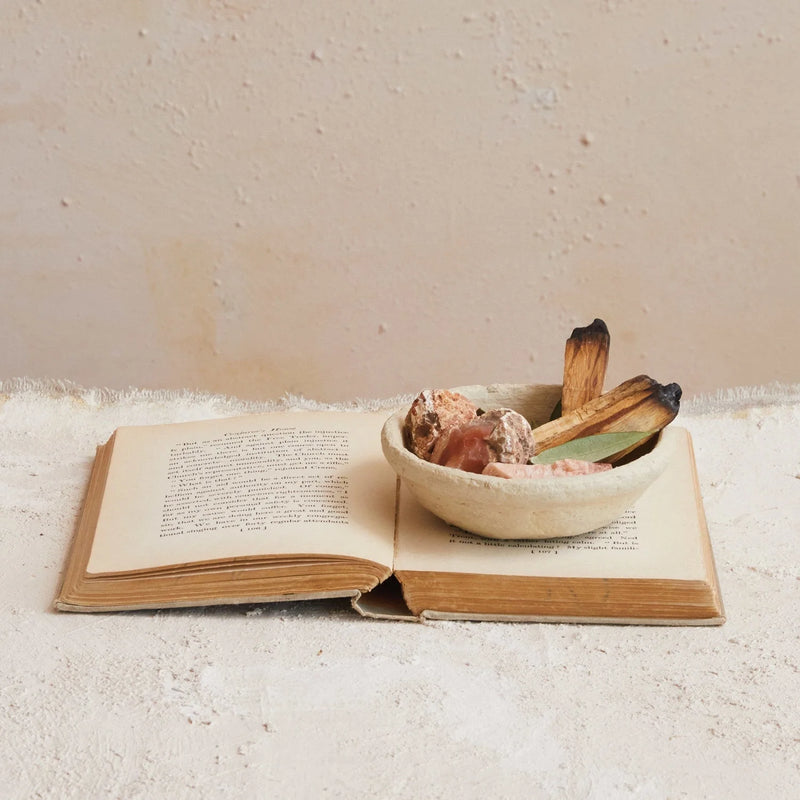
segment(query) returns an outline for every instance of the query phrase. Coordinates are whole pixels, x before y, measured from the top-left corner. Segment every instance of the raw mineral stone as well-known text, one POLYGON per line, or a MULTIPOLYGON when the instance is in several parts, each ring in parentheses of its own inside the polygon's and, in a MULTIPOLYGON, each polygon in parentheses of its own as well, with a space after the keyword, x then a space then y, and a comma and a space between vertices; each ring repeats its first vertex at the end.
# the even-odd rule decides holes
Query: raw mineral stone
POLYGON ((612 464, 591 462, 575 459, 562 459, 549 464, 499 463, 495 462, 487 464, 481 474, 505 478, 532 478, 561 477, 592 474, 612 469, 612 464))
POLYGON ((430 459, 432 463, 476 473, 481 473, 486 465, 493 462, 514 463, 524 463, 533 455, 534 443, 530 425, 522 415, 510 409, 494 409, 459 426, 453 427, 439 438, 434 447, 430 459))
POLYGON ((467 398, 459 393, 446 390, 437 390, 425 389, 413 401, 404 423, 404 435, 406 446, 418 457, 429 460, 434 447, 440 437, 452 428, 463 424, 475 418, 477 413, 477 407, 467 398))

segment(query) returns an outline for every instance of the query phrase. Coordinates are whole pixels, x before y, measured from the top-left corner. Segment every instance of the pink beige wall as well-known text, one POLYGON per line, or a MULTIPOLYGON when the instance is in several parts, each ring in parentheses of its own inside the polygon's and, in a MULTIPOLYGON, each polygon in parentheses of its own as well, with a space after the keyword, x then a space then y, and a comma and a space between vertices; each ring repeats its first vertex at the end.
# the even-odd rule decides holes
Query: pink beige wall
POLYGON ((611 383, 644 371, 693 393, 739 384, 800 380, 800 350, 794 311, 800 292, 800 9, 796 2, 457 2, 190 0, 133 2, 89 0, 4 0, 0 10, 0 376, 54 376, 90 385, 200 388, 260 399, 294 391, 327 401, 475 382, 559 380, 564 341, 573 327, 603 316, 612 331, 611 383))

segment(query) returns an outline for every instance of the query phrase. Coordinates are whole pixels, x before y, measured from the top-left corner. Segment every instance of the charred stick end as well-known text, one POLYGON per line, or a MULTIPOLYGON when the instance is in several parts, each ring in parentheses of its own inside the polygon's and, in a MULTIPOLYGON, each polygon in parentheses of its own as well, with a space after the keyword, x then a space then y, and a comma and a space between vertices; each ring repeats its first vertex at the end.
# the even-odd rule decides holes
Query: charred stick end
POLYGON ((609 330, 605 322, 601 319, 595 318, 593 322, 589 325, 584 327, 578 327, 574 328, 569 338, 572 339, 582 340, 588 338, 598 336, 602 336, 610 338, 609 330))
POLYGON ((680 406, 680 402, 682 395, 682 390, 679 384, 673 382, 666 385, 659 385, 657 389, 656 396, 659 401, 663 406, 672 410, 677 415, 680 406))

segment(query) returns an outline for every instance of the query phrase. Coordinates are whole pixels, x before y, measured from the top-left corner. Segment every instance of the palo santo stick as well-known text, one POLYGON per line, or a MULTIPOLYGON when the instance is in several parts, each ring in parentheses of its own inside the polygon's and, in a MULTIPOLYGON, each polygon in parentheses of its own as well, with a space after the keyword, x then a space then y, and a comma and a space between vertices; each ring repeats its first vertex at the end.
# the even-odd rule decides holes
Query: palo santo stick
POLYGON ((640 375, 625 382, 567 414, 543 424, 533 430, 534 442, 534 454, 579 437, 603 433, 631 431, 655 432, 660 430, 675 418, 678 412, 682 388, 676 383, 662 385, 646 375, 640 375))
POLYGON ((567 414, 602 394, 609 354, 610 336, 607 326, 603 320, 596 318, 589 326, 574 328, 565 346, 564 370, 561 406, 561 415, 567 414))

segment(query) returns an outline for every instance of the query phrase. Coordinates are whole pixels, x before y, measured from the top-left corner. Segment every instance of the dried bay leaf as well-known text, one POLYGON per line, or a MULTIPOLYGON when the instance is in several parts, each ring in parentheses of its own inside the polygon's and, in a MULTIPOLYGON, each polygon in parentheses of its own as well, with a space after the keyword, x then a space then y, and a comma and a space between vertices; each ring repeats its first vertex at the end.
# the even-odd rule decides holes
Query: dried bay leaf
POLYGON ((529 461, 534 464, 548 464, 563 459, 575 459, 592 462, 603 460, 621 451, 632 447, 652 434, 652 432, 616 432, 599 434, 573 439, 561 445, 544 450, 529 461))

